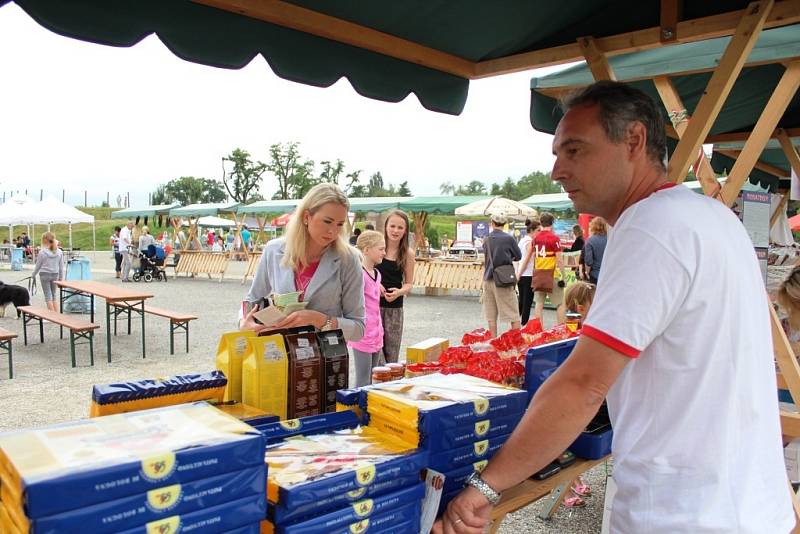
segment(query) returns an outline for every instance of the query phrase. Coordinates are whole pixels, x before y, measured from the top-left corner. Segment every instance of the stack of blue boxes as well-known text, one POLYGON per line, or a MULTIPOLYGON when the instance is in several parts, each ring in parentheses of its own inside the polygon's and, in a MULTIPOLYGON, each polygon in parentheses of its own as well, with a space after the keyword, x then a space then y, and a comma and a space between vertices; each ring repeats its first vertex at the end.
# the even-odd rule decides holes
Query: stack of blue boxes
POLYGON ((2 483, 0 514, 0 531, 11 534, 35 532, 82 533, 229 532, 256 534, 266 513, 266 470, 263 460, 265 439, 259 432, 203 402, 101 417, 39 429, 0 434, 0 479, 2 483))
POLYGON ((435 374, 374 385, 363 390, 362 403, 369 425, 384 434, 395 436, 412 446, 427 451, 429 455, 428 467, 445 475, 440 511, 463 489, 466 478, 474 471, 481 471, 487 462, 508 438, 522 417, 527 407, 528 396, 526 391, 504 386, 466 375, 443 375, 435 374))
POLYGON ((420 530, 421 505, 425 492, 420 474, 427 464, 428 453, 359 425, 357 416, 349 410, 276 423, 259 427, 268 441, 266 459, 270 467, 267 520, 262 528, 262 533, 293 534, 350 534, 354 533, 415 534, 420 530))

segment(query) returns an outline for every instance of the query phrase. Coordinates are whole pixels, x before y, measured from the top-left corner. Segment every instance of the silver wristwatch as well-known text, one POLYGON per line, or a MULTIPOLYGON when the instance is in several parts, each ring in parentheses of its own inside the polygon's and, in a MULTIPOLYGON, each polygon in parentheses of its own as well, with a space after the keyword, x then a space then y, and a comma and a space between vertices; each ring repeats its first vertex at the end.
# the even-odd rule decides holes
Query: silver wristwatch
POLYGON ((489 502, 490 504, 495 505, 500 501, 501 495, 482 479, 478 472, 473 472, 466 481, 465 484, 473 487, 479 491, 489 502))

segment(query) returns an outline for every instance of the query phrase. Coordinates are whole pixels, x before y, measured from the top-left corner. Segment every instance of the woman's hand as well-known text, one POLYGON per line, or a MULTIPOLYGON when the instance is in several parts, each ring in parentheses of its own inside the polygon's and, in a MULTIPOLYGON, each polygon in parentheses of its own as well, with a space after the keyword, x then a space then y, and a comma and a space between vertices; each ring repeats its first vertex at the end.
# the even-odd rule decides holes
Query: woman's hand
POLYGON ((273 328, 289 328, 309 325, 319 329, 323 327, 327 321, 327 316, 323 313, 311 310, 299 310, 301 311, 294 312, 274 325, 273 328))
POLYGON ((254 317, 254 314, 258 312, 260 308, 256 305, 247 315, 247 316, 240 320, 239 326, 240 330, 250 330, 258 333, 268 328, 267 327, 257 322, 254 317))
POLYGON ((489 521, 492 507, 484 496, 474 488, 468 487, 463 491, 449 504, 445 513, 440 520, 435 523, 432 532, 434 534, 469 533, 482 534, 489 521))
POLYGON ((402 295, 399 288, 391 288, 393 289, 384 290, 383 295, 387 302, 392 302, 398 298, 400 298, 402 295))

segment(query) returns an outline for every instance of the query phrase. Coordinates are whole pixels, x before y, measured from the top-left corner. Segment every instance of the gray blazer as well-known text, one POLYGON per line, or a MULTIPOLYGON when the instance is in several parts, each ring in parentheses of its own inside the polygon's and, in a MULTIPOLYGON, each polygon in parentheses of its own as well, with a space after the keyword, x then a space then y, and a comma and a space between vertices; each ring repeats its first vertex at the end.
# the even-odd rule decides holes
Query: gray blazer
MULTIPOLYGON (((345 255, 339 255, 335 249, 329 248, 324 254, 316 271, 309 284, 304 297, 309 309, 335 317, 346 339, 356 342, 363 337, 365 325, 365 312, 363 278, 361 263, 356 251, 352 249, 345 255)), ((252 303, 256 303, 274 293, 281 294, 295 291, 294 272, 281 264, 285 251, 285 240, 281 238, 269 241, 265 247, 246 300, 252 303)))

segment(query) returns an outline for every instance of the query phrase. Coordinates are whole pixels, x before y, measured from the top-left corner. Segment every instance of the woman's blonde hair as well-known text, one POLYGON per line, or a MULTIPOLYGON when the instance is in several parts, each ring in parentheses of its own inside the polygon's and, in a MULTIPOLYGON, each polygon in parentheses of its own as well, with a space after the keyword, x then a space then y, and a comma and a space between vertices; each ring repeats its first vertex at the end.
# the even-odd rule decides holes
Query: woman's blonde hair
POLYGON ((578 305, 586 306, 591 304, 594 297, 596 286, 593 284, 586 282, 579 281, 572 284, 566 289, 564 296, 564 301, 567 311, 574 313, 578 311, 578 305))
POLYGON ((590 225, 590 231, 592 235, 607 235, 608 225, 606 220, 601 217, 596 217, 591 220, 590 225))
POLYGON ((800 266, 796 266, 785 280, 782 282, 777 295, 777 300, 780 305, 788 314, 790 323, 794 329, 800 327, 800 266))
POLYGON ((42 236, 42 245, 47 247, 53 252, 57 252, 57 245, 56 238, 54 233, 47 231, 42 236))
POLYGON ((357 239, 356 246, 362 253, 368 249, 385 243, 384 235, 379 232, 374 230, 367 230, 362 232, 357 239))
MULTIPOLYGON (((341 205, 349 212, 349 200, 337 185, 330 183, 322 183, 313 187, 303 198, 288 223, 285 238, 285 251, 282 265, 297 270, 308 265, 307 248, 310 239, 307 228, 303 221, 305 211, 313 215, 325 204, 333 203, 341 205)), ((352 250, 345 239, 343 229, 331 245, 341 255, 347 254, 348 250, 352 250)))
POLYGON ((149 227, 146 225, 144 225, 141 230, 143 234, 149 234, 149 227))

